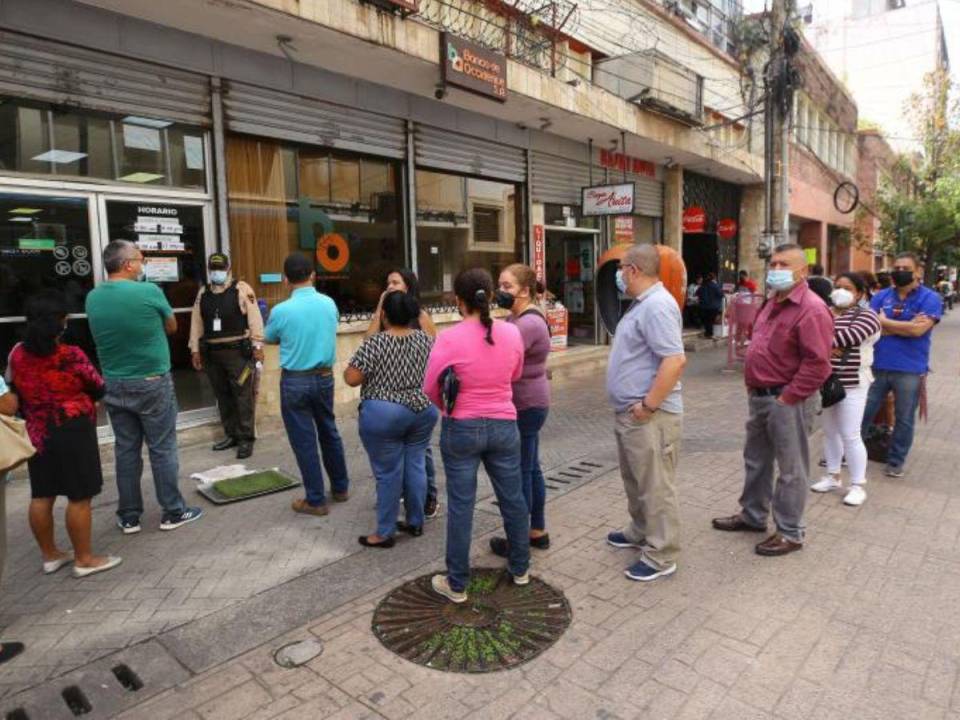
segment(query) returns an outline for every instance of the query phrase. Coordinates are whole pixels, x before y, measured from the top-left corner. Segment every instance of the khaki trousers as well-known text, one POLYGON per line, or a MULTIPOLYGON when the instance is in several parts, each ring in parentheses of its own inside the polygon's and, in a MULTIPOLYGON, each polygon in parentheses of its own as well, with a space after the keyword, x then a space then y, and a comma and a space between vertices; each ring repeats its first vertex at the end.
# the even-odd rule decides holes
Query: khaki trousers
POLYGON ((643 559, 659 570, 676 562, 680 550, 679 541, 681 529, 678 497, 675 479, 682 432, 682 414, 659 411, 647 422, 639 424, 629 412, 617 414, 615 428, 621 474, 627 499, 631 521, 622 531, 629 541, 642 545, 643 559))

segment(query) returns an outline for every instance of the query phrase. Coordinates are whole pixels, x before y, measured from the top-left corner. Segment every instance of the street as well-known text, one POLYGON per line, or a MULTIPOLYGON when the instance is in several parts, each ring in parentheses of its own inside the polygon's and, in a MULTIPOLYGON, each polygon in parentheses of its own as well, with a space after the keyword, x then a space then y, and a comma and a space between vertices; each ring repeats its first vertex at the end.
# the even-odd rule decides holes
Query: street
MULTIPOLYGON (((904 480, 890 480, 871 462, 867 502, 859 509, 842 506, 840 494, 811 495, 807 506, 808 540, 803 551, 779 560, 755 556, 753 538, 711 531, 710 517, 735 511, 741 483, 741 448, 745 407, 740 374, 721 372, 726 354, 718 350, 692 354, 684 383, 686 418, 679 476, 685 547, 676 576, 647 586, 623 578, 632 552, 608 547, 603 538, 627 517, 600 371, 569 373, 553 381, 554 402, 541 447, 549 488, 547 513, 553 546, 534 555, 533 573, 564 591, 573 608, 573 624, 554 647, 519 669, 484 675, 447 674, 406 663, 383 648, 370 631, 371 612, 383 595, 402 581, 442 567, 443 520, 432 521, 420 539, 405 539, 389 552, 361 549, 355 538, 371 529, 374 515, 372 479, 351 418, 341 419, 353 484, 350 501, 324 518, 302 518, 289 512, 290 492, 220 507, 206 505, 203 520, 173 533, 160 533, 149 479, 144 533, 126 538, 113 526, 111 477, 95 511, 95 547, 125 557, 116 572, 79 581, 66 573, 45 577, 24 517, 29 488, 21 478, 8 488, 9 556, 0 609, 4 638, 25 641, 28 650, 0 673, 5 713, 22 706, 32 718, 72 717, 59 692, 77 683, 91 703, 90 717, 165 718, 566 718, 960 718, 960 690, 955 690, 960 651, 960 565, 957 561, 960 503, 955 465, 960 391, 956 352, 960 336, 960 315, 951 314, 935 332, 929 423, 920 423, 904 480), (320 639, 325 651, 303 667, 282 670, 271 659, 276 647, 311 636, 320 639), (99 680, 122 662, 143 678, 144 688, 124 693, 99 680), (585 459, 595 470, 564 485, 548 478, 585 459)), ((499 519, 488 488, 478 502, 474 549, 477 565, 500 566, 485 546, 499 519)), ((257 442, 256 465, 294 469, 284 436, 275 429, 257 442)), ((205 444, 181 452, 181 486, 194 496, 188 474, 219 461, 205 444)), ((819 433, 812 456, 819 458, 819 433)))

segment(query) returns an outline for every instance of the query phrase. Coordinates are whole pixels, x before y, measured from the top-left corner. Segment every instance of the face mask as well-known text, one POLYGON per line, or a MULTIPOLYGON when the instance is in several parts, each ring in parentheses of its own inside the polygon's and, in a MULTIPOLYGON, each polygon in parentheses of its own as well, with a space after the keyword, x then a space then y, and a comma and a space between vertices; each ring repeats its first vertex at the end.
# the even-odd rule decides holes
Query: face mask
POLYGON ((211 270, 209 274, 211 282, 216 285, 222 285, 226 283, 227 277, 227 271, 223 270, 211 270))
POLYGON ((137 279, 138 282, 144 282, 146 279, 146 273, 142 266, 138 274, 137 279))
POLYGON ((791 288, 794 284, 794 280, 793 271, 786 269, 772 269, 768 271, 766 281, 768 286, 777 291, 784 291, 791 288))
POLYGON ((627 288, 622 269, 617 269, 615 277, 615 283, 618 290, 621 294, 627 294, 627 288))
POLYGON ((855 302, 855 298, 852 292, 846 289, 840 288, 832 290, 831 299, 834 305, 835 306, 842 309, 853 306, 855 302))
POLYGON ((900 270, 896 270, 891 273, 891 277, 894 283, 898 287, 904 287, 910 285, 914 279, 914 275, 912 271, 900 270))
POLYGON ((501 308, 509 310, 514 304, 516 298, 506 291, 498 289, 495 293, 495 300, 498 306, 501 308))

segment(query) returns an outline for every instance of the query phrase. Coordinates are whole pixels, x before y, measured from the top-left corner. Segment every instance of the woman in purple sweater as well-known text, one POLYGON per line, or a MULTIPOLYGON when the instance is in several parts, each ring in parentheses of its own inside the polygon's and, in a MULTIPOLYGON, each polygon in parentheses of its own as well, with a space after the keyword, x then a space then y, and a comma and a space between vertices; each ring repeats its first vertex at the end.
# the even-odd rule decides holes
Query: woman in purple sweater
MULTIPOLYGON (((512 399, 517 411, 517 423, 521 441, 521 468, 524 494, 530 514, 530 546, 539 549, 547 549, 551 543, 545 527, 545 483, 539 460, 539 433, 546 421, 550 402, 550 393, 546 365, 551 346, 549 327, 544 315, 535 303, 537 282, 534 270, 529 266, 517 263, 509 266, 500 273, 496 304, 512 313, 506 320, 519 329, 524 344, 524 358, 521 378, 512 384, 512 399)), ((506 537, 497 537, 490 540, 491 550, 498 556, 507 557, 509 548, 506 537)))

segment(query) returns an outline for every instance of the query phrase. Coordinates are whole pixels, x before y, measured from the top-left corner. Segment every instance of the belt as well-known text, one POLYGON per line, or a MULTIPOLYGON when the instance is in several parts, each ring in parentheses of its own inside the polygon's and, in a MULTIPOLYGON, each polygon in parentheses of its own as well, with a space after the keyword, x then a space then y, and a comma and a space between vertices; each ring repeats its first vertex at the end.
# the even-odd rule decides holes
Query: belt
POLYGON ((291 377, 318 376, 331 376, 333 372, 331 367, 317 367, 306 370, 294 370, 282 369, 282 376, 291 377))
POLYGON ((774 386, 776 387, 760 388, 750 388, 749 390, 750 394, 759 397, 777 397, 782 393, 786 386, 774 386))
POLYGON ((213 350, 228 350, 239 349, 242 347, 244 338, 233 340, 222 342, 214 342, 206 341, 203 345, 208 351, 213 350))

